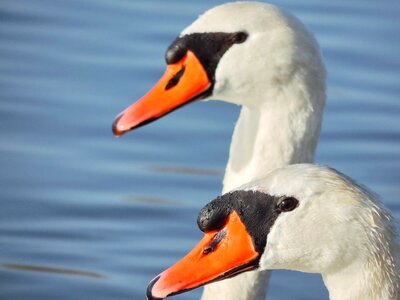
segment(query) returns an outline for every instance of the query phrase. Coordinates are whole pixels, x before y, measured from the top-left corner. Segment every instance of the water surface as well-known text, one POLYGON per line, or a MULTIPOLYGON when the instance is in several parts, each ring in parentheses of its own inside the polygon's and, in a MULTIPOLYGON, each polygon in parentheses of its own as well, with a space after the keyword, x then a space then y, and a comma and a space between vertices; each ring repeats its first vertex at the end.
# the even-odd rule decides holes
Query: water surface
MULTIPOLYGON (((164 51, 179 32, 204 10, 222 1, 168 0, 135 1, 75 0, 3 0, 0 5, 0 178, 1 198, 0 221, 0 299, 144 299, 144 292, 149 280, 184 254, 202 236, 195 223, 199 208, 219 194, 233 127, 239 111, 237 107, 220 102, 194 103, 150 125, 119 139, 112 137, 110 126, 116 114, 147 91, 164 71, 164 51)), ((321 45, 328 69, 328 99, 317 157, 318 162, 331 165, 367 185, 381 196, 386 205, 399 217, 400 137, 400 30, 400 6, 398 1, 302 1, 273 1, 295 14, 314 32, 321 45)), ((273 273, 269 299, 327 299, 327 293, 319 276, 281 271, 273 273)), ((175 298, 184 299, 198 299, 201 291, 194 291, 175 298)))

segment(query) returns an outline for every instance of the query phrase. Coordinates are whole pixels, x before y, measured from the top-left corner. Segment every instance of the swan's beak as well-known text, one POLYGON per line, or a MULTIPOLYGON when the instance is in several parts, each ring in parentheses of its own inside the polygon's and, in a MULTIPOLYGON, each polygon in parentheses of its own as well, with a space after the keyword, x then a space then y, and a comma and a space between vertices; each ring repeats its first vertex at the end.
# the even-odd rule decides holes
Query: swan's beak
POLYGON ((168 65, 165 73, 156 85, 142 98, 119 114, 113 124, 112 128, 115 135, 120 136, 128 131, 153 121, 182 106, 190 102, 195 99, 200 98, 210 87, 211 83, 203 66, 193 52, 188 51, 184 57, 177 63, 168 65))
POLYGON ((229 216, 226 224, 221 230, 206 233, 202 240, 181 260, 151 281, 147 289, 147 295, 148 299, 153 300, 161 299, 193 289, 211 282, 217 281, 237 275, 237 274, 257 268, 260 255, 255 249, 252 239, 237 213, 234 210, 229 216))

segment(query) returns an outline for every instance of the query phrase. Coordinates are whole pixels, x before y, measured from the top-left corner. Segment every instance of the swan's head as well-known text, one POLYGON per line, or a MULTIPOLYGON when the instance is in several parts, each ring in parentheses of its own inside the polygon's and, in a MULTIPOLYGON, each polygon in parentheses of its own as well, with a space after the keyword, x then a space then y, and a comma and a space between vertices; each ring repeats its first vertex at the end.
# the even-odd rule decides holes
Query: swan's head
POLYGON ((325 73, 318 46, 313 37, 300 21, 272 5, 254 2, 234 2, 215 7, 206 12, 182 32, 178 38, 169 46, 166 52, 167 71, 151 91, 119 115, 113 125, 113 130, 116 135, 121 135, 127 131, 148 123, 196 99, 216 99, 257 108, 269 100, 283 105, 281 98, 285 96, 296 102, 298 98, 307 98, 311 101, 323 102, 325 89, 325 73))
MULTIPOLYGON (((228 278, 249 270, 286 269, 326 274, 338 271, 356 261, 373 259, 374 253, 371 249, 378 249, 383 237, 395 239, 394 229, 390 215, 366 191, 351 180, 334 170, 325 167, 307 164, 291 166, 274 171, 265 178, 242 187, 235 191, 226 194, 212 201, 201 210, 198 220, 198 225, 205 235, 198 245, 183 259, 162 273, 151 282, 148 289, 148 299, 161 299, 212 282, 228 278)), ((383 251, 377 251, 378 255, 384 255, 383 251)))

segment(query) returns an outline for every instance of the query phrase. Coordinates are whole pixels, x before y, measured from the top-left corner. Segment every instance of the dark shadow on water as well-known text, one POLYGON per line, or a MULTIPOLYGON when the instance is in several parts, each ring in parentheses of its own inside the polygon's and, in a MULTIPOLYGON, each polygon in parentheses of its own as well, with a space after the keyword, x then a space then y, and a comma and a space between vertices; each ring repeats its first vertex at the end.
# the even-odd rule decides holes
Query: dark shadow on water
POLYGON ((153 196, 137 195, 127 195, 122 198, 122 200, 131 202, 148 204, 171 205, 182 205, 182 202, 178 200, 175 200, 158 197, 153 196))
POLYGON ((21 271, 28 271, 35 272, 52 273, 62 275, 66 275, 81 276, 102 279, 106 278, 107 277, 102 274, 100 274, 95 272, 80 270, 69 269, 49 267, 47 266, 40 266, 20 264, 10 263, 5 263, 0 265, 3 268, 21 271))
POLYGON ((220 170, 214 169, 192 167, 174 166, 152 165, 154 166, 151 166, 147 167, 147 169, 154 172, 165 173, 169 173, 184 174, 189 175, 208 176, 213 176, 222 177, 224 173, 220 170))

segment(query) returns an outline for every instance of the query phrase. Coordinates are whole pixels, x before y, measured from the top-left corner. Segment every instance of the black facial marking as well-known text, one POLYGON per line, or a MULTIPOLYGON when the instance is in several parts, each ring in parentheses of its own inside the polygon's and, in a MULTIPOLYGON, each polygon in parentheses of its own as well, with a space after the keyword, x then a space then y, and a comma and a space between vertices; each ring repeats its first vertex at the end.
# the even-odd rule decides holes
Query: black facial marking
MULTIPOLYGON (((248 34, 244 32, 225 33, 223 32, 208 32, 206 33, 193 33, 179 37, 168 47, 166 54, 166 60, 167 64, 172 64, 176 63, 184 57, 188 50, 191 50, 199 60, 204 68, 213 87, 215 79, 215 70, 221 58, 224 54, 232 45, 242 43, 247 39, 248 34)), ((210 91, 211 93, 212 88, 211 86, 210 91)))
POLYGON ((165 87, 165 91, 166 90, 170 89, 178 84, 180 79, 184 73, 186 68, 184 65, 181 70, 177 73, 175 75, 173 78, 171 78, 165 87))
POLYGON ((221 205, 217 200, 223 197, 219 197, 209 203, 201 210, 197 220, 198 226, 202 232, 207 232, 221 229, 225 224, 227 218, 232 210, 232 206, 227 203, 226 205, 221 205))
POLYGON ((282 197, 276 197, 257 191, 239 191, 241 190, 225 194, 208 203, 200 212, 197 222, 199 227, 203 232, 207 232, 221 229, 226 223, 228 216, 232 211, 236 211, 247 230, 253 241, 256 251, 261 254, 264 252, 268 235, 272 226, 279 215, 282 211, 278 204, 282 197))
POLYGON ((166 52, 165 57, 167 64, 174 64, 180 61, 185 55, 188 49, 185 42, 185 39, 181 38, 177 38, 168 48, 166 52))
POLYGON ((235 41, 235 43, 241 43, 245 42, 248 36, 248 34, 244 32, 237 32, 233 37, 233 38, 235 41))

